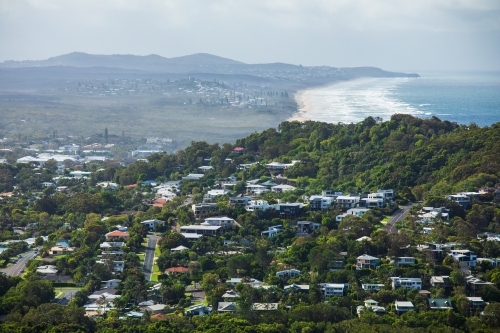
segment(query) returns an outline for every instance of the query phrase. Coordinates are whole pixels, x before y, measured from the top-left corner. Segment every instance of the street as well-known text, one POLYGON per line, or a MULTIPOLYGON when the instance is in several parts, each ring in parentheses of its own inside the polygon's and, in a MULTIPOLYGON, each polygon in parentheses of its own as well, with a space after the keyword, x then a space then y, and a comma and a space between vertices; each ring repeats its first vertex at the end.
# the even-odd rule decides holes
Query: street
POLYGON ((146 281, 150 281, 154 263, 155 251, 157 241, 159 237, 155 235, 147 235, 148 241, 146 249, 143 269, 145 276, 146 281))
POLYGON ((31 250, 27 252, 22 254, 22 258, 19 258, 17 263, 13 264, 12 264, 8 267, 0 270, 0 271, 5 273, 6 275, 13 276, 20 276, 25 268, 27 261, 28 261, 36 256, 35 251, 31 250))
POLYGON ((393 215, 385 226, 384 229, 389 233, 397 233, 397 229, 395 225, 397 222, 405 218, 411 208, 418 204, 410 204, 412 205, 405 206, 401 206, 401 208, 397 211, 393 215))
MULTIPOLYGON (((61 290, 64 294, 59 296, 55 298, 55 302, 58 304, 63 305, 68 305, 71 300, 73 299, 76 292, 80 290, 81 289, 64 289, 66 290, 61 290)), ((57 293, 57 287, 56 289, 56 295, 57 293)))

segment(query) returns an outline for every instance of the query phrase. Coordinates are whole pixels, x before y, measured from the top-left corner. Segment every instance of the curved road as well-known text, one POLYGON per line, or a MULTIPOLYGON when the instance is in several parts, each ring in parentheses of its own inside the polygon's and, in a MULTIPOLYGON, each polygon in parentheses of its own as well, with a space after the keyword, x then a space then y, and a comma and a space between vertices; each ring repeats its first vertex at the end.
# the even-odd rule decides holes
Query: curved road
POLYGON ((400 209, 396 211, 385 226, 384 229, 389 233, 397 233, 398 231, 395 225, 397 222, 405 218, 409 211, 413 206, 417 205, 416 203, 405 206, 400 206, 400 209))

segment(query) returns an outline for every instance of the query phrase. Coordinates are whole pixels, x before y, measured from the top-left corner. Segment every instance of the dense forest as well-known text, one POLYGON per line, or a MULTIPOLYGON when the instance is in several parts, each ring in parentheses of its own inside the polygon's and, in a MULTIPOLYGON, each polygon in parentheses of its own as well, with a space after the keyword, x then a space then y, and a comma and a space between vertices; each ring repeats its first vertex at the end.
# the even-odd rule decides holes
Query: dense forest
MULTIPOLYGON (((500 233, 500 207, 492 192, 482 195, 469 207, 463 207, 443 196, 463 191, 476 191, 482 187, 496 188, 500 182, 500 123, 487 127, 460 125, 435 118, 421 119, 406 115, 395 115, 388 121, 371 117, 358 124, 330 124, 318 122, 283 122, 278 128, 252 134, 231 144, 212 144, 196 142, 174 154, 155 154, 127 166, 110 161, 101 164, 80 165, 77 169, 91 172, 88 179, 64 178, 71 170, 60 170, 54 160, 42 166, 23 164, 0 164, 0 192, 14 192, 0 201, 0 241, 36 237, 34 246, 40 247, 40 255, 27 263, 23 277, 0 276, 0 314, 4 316, 1 332, 274 332, 485 332, 496 332, 500 326, 500 268, 484 261, 467 271, 448 255, 436 256, 418 248, 422 243, 451 243, 472 251, 482 258, 500 258, 500 243, 477 236, 485 232, 500 233), (384 189, 395 189, 396 197, 384 207, 370 210, 360 217, 352 215, 336 221, 342 210, 339 206, 316 212, 306 205, 301 213, 293 217, 282 217, 274 211, 250 212, 243 207, 230 205, 227 193, 213 200, 217 209, 201 217, 194 215, 190 204, 203 202, 205 193, 230 177, 234 180, 231 196, 244 195, 248 180, 293 185, 296 189, 284 192, 268 192, 258 198, 273 204, 279 202, 306 203, 308 197, 329 189, 358 195, 384 189), (117 276, 110 268, 96 260, 106 233, 119 227, 127 226, 130 236, 125 242, 123 260, 125 264, 113 309, 95 320, 88 317, 82 307, 101 283, 117 276), (191 304, 191 296, 186 288, 198 282, 205 294, 206 305, 216 309, 228 289, 233 288, 239 295, 236 312, 197 317, 186 315, 185 304, 191 304), (205 217, 222 215, 232 218, 239 224, 221 235, 189 240, 178 232, 178 227, 201 222, 205 217), (62 275, 69 276, 80 289, 67 306, 52 301, 57 294, 56 285, 44 279, 37 271, 38 266, 54 264, 62 275), (140 222, 156 218, 167 223, 155 230, 158 238, 154 277, 147 282, 142 269, 148 231, 140 222), (448 310, 429 310, 426 295, 402 288, 391 288, 390 277, 420 278, 432 297, 450 299, 454 307, 448 310), (190 173, 200 173, 200 166, 213 166, 198 180, 183 180, 176 197, 159 207, 152 204, 156 198, 151 183, 178 181, 190 173), (142 320, 123 316, 126 311, 137 310, 139 303, 152 297, 166 304, 172 311, 158 319, 146 312, 142 320), (473 309, 466 298, 471 295, 466 281, 468 273, 489 283, 478 294, 487 304, 481 309, 473 309), (448 208, 450 220, 439 218, 429 225, 418 222, 417 215, 424 206, 448 208), (403 205, 414 204, 406 218, 396 224, 398 231, 390 233, 381 222, 403 205), (350 286, 343 296, 322 297, 319 283, 342 283, 350 286), (378 268, 356 269, 356 258, 365 254, 381 258, 378 268), (59 240, 65 240, 75 248, 74 252, 50 258, 50 250, 59 240), (356 316, 356 310, 368 298, 389 310, 380 316, 369 309, 356 316), (297 221, 313 221, 321 226, 309 235, 296 235, 297 221), (393 308, 396 300, 413 302, 416 310, 398 315, 393 308), (281 174, 268 170, 265 164, 273 161, 294 164, 281 174), (451 282, 445 289, 429 283, 431 276, 448 276, 451 282), (252 303, 279 303, 279 308, 271 311, 253 311, 252 303), (394 257, 415 257, 415 264, 397 267, 390 262, 394 257), (286 267, 299 270, 302 275, 284 279, 275 274, 286 267), (279 223, 284 229, 275 237, 263 237, 261 232, 279 223), (176 266, 188 267, 189 272, 175 276, 162 273, 176 266), (385 286, 377 293, 360 288, 362 283, 378 283, 385 286), (283 288, 291 284, 307 285, 307 291, 290 292, 283 288), (268 288, 255 288, 246 283, 250 277, 261 280, 268 288), (41 185, 55 178, 64 191, 41 185), (97 184, 113 181, 118 186, 114 190, 97 184), (232 286, 226 282, 233 277, 243 278, 242 282, 232 286), (161 283, 158 293, 152 296, 150 290, 157 283, 161 283), (188 249, 177 253, 170 250, 181 245, 188 249), (342 264, 338 270, 331 269, 333 262, 342 264), (13 228, 22 228, 24 235, 16 234, 13 228), (430 233, 423 233, 424 226, 432 226, 430 233)), ((27 244, 19 241, 0 254, 4 266, 10 258, 26 251, 27 244)))

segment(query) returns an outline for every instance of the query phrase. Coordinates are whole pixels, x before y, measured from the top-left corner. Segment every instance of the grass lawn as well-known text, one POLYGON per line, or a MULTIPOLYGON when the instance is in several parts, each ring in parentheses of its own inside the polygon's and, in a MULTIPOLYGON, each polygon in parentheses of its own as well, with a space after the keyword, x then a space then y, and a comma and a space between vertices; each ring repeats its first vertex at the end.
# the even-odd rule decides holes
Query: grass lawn
POLYGON ((158 248, 158 244, 155 249, 155 256, 158 257, 162 254, 161 253, 159 246, 158 248))
POLYGON ((390 219, 390 217, 388 216, 383 216, 385 217, 381 220, 381 224, 385 224, 383 225, 387 224, 390 219))
POLYGON ((57 292, 56 296, 55 297, 55 298, 59 298, 63 296, 65 293, 63 292, 57 292))
POLYGON ((156 273, 160 272, 159 266, 155 264, 154 263, 153 268, 152 272, 154 273, 156 273))
POLYGON ((159 272, 155 273, 152 273, 151 276, 151 280, 149 281, 158 282, 159 276, 162 274, 159 272))
POLYGON ((145 253, 138 253, 137 255, 141 261, 144 261, 145 257, 145 253))

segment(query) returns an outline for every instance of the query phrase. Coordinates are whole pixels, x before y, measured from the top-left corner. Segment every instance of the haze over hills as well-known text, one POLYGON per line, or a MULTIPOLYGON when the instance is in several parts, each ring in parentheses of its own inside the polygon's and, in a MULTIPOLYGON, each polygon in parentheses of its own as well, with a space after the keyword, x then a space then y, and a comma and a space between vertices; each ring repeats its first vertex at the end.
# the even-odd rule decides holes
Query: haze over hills
MULTIPOLYGON (((52 57, 45 60, 7 61, 0 63, 0 67, 5 69, 51 67, 67 67, 88 68, 98 67, 106 68, 107 73, 111 67, 113 71, 122 72, 123 69, 153 73, 203 73, 226 74, 247 74, 261 77, 286 78, 294 81, 315 78, 330 78, 334 76, 346 79, 365 76, 374 77, 417 77, 417 74, 410 74, 389 72, 373 67, 337 68, 325 66, 307 67, 297 65, 281 63, 261 64, 249 64, 205 53, 199 53, 180 57, 168 58, 157 55, 138 56, 134 55, 96 55, 79 52, 74 52, 69 54, 52 57)), ((96 73, 104 69, 94 69, 96 73)), ((25 70, 19 73, 26 73, 25 70)))

